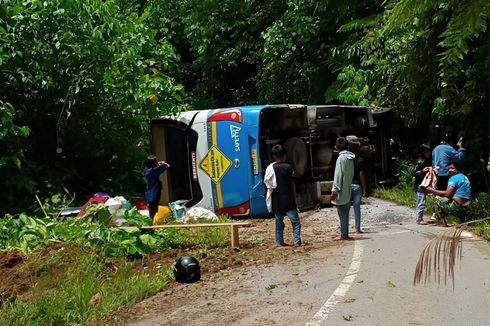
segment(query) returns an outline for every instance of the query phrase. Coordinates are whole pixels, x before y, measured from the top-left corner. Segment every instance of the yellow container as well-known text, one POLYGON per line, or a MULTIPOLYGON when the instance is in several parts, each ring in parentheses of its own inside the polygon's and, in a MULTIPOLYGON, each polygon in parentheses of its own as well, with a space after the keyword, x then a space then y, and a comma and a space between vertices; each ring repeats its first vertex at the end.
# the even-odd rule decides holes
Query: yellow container
POLYGON ((157 225, 166 224, 170 221, 171 217, 171 211, 169 207, 167 206, 160 206, 159 205, 158 210, 153 219, 153 225, 157 225))

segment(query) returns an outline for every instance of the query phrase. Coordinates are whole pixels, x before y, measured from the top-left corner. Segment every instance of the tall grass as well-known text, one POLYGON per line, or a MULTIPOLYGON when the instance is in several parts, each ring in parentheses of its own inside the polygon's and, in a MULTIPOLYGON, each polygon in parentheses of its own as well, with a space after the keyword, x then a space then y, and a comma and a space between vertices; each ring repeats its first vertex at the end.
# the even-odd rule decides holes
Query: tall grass
MULTIPOLYGON (((127 250, 121 250, 122 254, 107 255, 107 248, 120 249, 131 248, 144 245, 143 249, 148 247, 147 254, 175 248, 195 247, 199 254, 214 248, 224 247, 229 244, 230 234, 229 227, 182 229, 157 229, 153 235, 143 234, 136 230, 103 229, 99 225, 86 223, 81 226, 71 224, 72 230, 60 222, 46 223, 42 220, 24 217, 25 222, 21 227, 33 225, 32 229, 36 231, 30 239, 38 242, 37 250, 22 250, 28 256, 23 266, 25 274, 31 279, 31 290, 25 298, 17 297, 14 301, 4 302, 0 293, 0 325, 67 325, 92 324, 110 315, 121 308, 135 303, 158 292, 170 276, 170 272, 151 271, 152 275, 143 275, 134 272, 133 263, 126 260, 127 250), (99 232, 96 240, 107 241, 107 245, 102 246, 97 242, 87 242, 84 235, 93 233, 92 229, 85 229, 81 227, 93 226, 99 232), (56 245, 44 240, 54 238, 56 245), (103 238, 101 230, 107 230, 103 238), (65 239, 65 243, 57 238, 65 239)), ((15 236, 18 234, 12 231, 9 238, 0 242, 0 249, 20 250, 24 246, 19 246, 15 236)), ((225 216, 219 216, 218 222, 232 221, 225 216)), ((7 223, 20 223, 21 221, 10 219, 7 223)))
POLYGON ((164 284, 168 276, 164 273, 155 275, 137 275, 133 273, 132 263, 121 260, 109 260, 96 253, 93 248, 75 244, 66 244, 66 246, 51 251, 46 255, 32 254, 27 258, 26 266, 31 272, 33 279, 34 287, 30 297, 23 300, 18 298, 17 301, 4 303, 0 317, 0 325, 17 325, 21 326, 48 325, 65 325, 92 324, 123 307, 137 302, 159 291, 164 284))

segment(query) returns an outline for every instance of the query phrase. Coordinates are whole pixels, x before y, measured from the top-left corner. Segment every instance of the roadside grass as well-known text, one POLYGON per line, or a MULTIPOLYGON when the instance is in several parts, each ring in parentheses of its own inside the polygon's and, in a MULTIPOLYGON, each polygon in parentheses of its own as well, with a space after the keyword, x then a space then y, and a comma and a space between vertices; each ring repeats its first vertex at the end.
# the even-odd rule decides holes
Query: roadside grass
MULTIPOLYGON (((395 187, 388 189, 379 188, 375 190, 374 195, 376 197, 394 202, 403 205, 414 208, 416 203, 415 194, 411 185, 404 183, 398 185, 395 187)), ((471 212, 471 219, 483 219, 490 216, 490 194, 486 193, 480 193, 472 205, 471 212)), ((490 240, 490 220, 483 221, 468 225, 469 230, 482 237, 487 240, 490 240)), ((432 215, 434 204, 432 195, 428 195, 426 205, 426 214, 432 215)), ((457 224, 461 222, 457 217, 449 216, 448 218, 448 222, 457 224)))
MULTIPOLYGON (((0 325, 90 325, 99 323, 121 309, 138 302, 160 291, 167 281, 173 277, 171 272, 172 264, 180 254, 194 255, 198 258, 227 256, 230 237, 230 228, 226 227, 185 229, 157 229, 151 234, 142 234, 136 226, 125 229, 112 228, 97 221, 62 221, 53 219, 22 216, 17 218, 7 217, 0 221, 0 228, 9 234, 0 235, 0 254, 22 252, 24 259, 14 268, 22 270, 15 275, 22 275, 23 282, 28 284, 28 290, 24 294, 5 296, 0 290, 0 325)), ((231 221, 227 216, 219 216, 218 222, 231 221)), ((4 274, 10 270, 3 269, 4 274)))
POLYGON ((483 222, 475 224, 476 225, 470 226, 471 231, 480 236, 488 240, 490 240, 490 221, 483 221, 483 222))
POLYGON ((169 277, 169 273, 161 273, 150 275, 138 275, 134 273, 133 263, 122 259, 109 259, 102 256, 93 248, 85 245, 73 243, 66 243, 46 252, 37 251, 28 255, 21 268, 28 270, 31 277, 32 290, 25 298, 21 297, 14 301, 3 303, 0 314, 0 325, 63 325, 92 324, 123 307, 137 302, 159 291, 165 283, 169 277))
MULTIPOLYGON (((404 185, 396 185, 398 186, 389 189, 381 188, 377 188, 374 192, 374 196, 383 199, 391 201, 408 207, 415 208, 416 204, 416 196, 412 186, 404 185)), ((426 203, 425 214, 432 215, 434 210, 433 208, 434 206, 433 195, 426 195, 426 203)))

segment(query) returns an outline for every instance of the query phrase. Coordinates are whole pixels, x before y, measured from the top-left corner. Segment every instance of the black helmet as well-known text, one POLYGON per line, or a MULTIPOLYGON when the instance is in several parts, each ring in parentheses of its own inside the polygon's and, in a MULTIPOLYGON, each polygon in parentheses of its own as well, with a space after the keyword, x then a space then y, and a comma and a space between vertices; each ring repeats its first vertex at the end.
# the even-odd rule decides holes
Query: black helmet
POLYGON ((175 265, 174 269, 174 273, 176 281, 180 283, 191 283, 199 281, 201 275, 200 271, 199 264, 196 258, 189 256, 185 256, 178 259, 175 265))

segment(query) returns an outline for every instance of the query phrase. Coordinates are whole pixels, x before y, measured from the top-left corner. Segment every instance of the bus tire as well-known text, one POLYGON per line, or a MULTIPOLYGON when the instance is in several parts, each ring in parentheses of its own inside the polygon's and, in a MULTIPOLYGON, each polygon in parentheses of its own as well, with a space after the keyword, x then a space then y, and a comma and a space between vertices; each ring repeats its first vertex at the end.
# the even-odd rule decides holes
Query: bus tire
POLYGON ((308 158, 308 153, 307 148, 305 143, 302 139, 297 137, 293 137, 286 140, 285 145, 284 145, 287 151, 287 162, 291 164, 293 170, 296 178, 302 177, 305 173, 307 168, 308 158))

